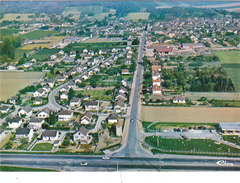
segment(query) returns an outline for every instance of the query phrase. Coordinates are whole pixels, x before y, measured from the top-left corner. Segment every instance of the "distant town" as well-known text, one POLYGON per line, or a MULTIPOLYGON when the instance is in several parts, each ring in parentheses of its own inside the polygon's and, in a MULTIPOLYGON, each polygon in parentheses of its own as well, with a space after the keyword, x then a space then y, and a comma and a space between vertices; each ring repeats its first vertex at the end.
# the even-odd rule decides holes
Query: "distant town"
POLYGON ((0 14, 0 118, 0 138, 1 166, 3 171, 11 166, 18 167, 39 168, 47 170, 68 171, 115 171, 128 169, 161 171, 161 169, 204 170, 240 170, 238 158, 240 154, 240 120, 239 116, 240 108, 240 14, 238 8, 226 3, 226 8, 210 7, 204 7, 197 4, 182 4, 167 2, 168 5, 157 2, 144 2, 140 3, 126 2, 120 4, 111 2, 107 5, 100 2, 63 2, 61 5, 53 2, 46 2, 40 5, 39 2, 17 2, 17 6, 22 7, 24 11, 12 6, 12 2, 3 2, 3 10, 0 14), (50 158, 55 155, 58 159, 47 162, 45 158, 50 158), (32 9, 24 9, 28 4, 32 4, 32 9), (52 10, 48 8, 51 3, 56 7, 52 10), (199 156, 208 157, 206 161, 199 156), (169 163, 167 158, 173 158, 169 163), (231 162, 226 158, 232 157, 231 162))

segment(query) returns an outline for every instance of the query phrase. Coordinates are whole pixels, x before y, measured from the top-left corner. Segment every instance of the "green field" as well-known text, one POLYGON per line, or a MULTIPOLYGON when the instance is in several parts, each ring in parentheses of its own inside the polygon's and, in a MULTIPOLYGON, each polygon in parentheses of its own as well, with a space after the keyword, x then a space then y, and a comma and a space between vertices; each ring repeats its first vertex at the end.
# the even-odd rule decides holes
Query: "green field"
POLYGON ((22 30, 16 29, 0 29, 0 39, 4 38, 3 37, 11 35, 19 32, 20 31, 22 30))
POLYGON ((0 167, 0 171, 6 171, 4 172, 11 171, 9 172, 15 171, 19 171, 24 172, 22 171, 31 172, 35 172, 50 171, 54 171, 54 172, 58 170, 47 169, 31 168, 23 167, 9 166, 5 166, 1 165, 0 167))
POLYGON ((141 19, 144 20, 149 18, 150 13, 143 12, 140 12, 136 13, 128 13, 127 18, 133 20, 137 20, 141 19))
POLYGON ((189 140, 181 139, 167 139, 160 137, 153 136, 149 136, 145 138, 145 142, 151 145, 151 146, 160 148, 164 150, 180 151, 184 151, 203 152, 220 152, 227 153, 229 148, 231 153, 240 153, 240 150, 224 144, 216 144, 215 141, 211 140, 199 139, 193 139, 189 140), (159 142, 157 145, 157 140, 159 140, 159 142))
POLYGON ((240 143, 239 136, 237 135, 222 135, 223 140, 228 141, 235 144, 240 145, 240 143))
MULTIPOLYGON (((126 42, 108 42, 92 43, 88 43, 84 42, 86 43, 75 43, 71 45, 73 49, 79 49, 77 50, 81 51, 86 48, 87 49, 95 50, 106 49, 115 48, 124 47, 126 46, 126 42)), ((69 47, 65 47, 65 49, 67 48, 69 47)))
MULTIPOLYGON (((61 50, 59 49, 42 49, 40 50, 34 54, 29 57, 32 58, 33 58, 41 60, 44 59, 48 59, 51 55, 59 52, 61 50)), ((24 51, 26 51, 25 49, 24 51)))
POLYGON ((32 150, 33 151, 51 151, 52 147, 52 144, 48 143, 40 143, 36 144, 32 150))
POLYGON ((234 84, 235 88, 235 90, 239 92, 240 90, 240 51, 217 51, 213 53, 219 57, 221 63, 224 69, 227 73, 227 74, 232 80, 234 84))
POLYGON ((29 17, 35 14, 27 14, 21 13, 23 14, 12 13, 12 14, 10 13, 8 14, 4 14, 4 17, 0 20, 0 24, 2 21, 30 21, 33 19, 31 18, 29 17))
POLYGON ((20 36, 22 39, 27 39, 34 40, 42 38, 49 36, 53 36, 57 34, 57 31, 36 31, 38 30, 34 31, 24 34, 20 36))

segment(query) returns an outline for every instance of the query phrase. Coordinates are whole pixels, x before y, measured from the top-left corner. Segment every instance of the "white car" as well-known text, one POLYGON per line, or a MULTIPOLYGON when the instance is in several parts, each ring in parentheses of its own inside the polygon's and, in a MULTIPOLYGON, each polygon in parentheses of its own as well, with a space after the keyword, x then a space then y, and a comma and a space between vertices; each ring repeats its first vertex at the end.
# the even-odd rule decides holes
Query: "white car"
POLYGON ((89 164, 86 162, 81 162, 80 165, 83 166, 87 166, 89 164))
POLYGON ((109 160, 111 158, 108 156, 103 156, 102 159, 105 160, 109 160))

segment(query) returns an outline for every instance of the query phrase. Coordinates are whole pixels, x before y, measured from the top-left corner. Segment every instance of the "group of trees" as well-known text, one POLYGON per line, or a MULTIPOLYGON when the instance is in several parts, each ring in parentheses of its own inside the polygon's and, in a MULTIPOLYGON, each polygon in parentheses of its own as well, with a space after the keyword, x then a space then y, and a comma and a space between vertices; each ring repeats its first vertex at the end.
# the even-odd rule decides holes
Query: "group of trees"
POLYGON ((0 56, 1 54, 0 60, 2 63, 5 62, 11 62, 14 58, 15 60, 15 49, 20 46, 21 46, 21 38, 17 36, 6 36, 3 38, 3 42, 0 45, 0 56))
POLYGON ((183 64, 181 64, 173 71, 168 71, 164 69, 162 73, 162 75, 165 81, 162 84, 164 87, 173 89, 174 88, 179 87, 177 88, 183 91, 201 91, 210 92, 214 91, 219 92, 231 92, 235 91, 234 84, 233 84, 231 79, 227 77, 226 73, 221 69, 223 68, 204 68, 200 70, 199 68, 195 68, 194 70, 186 70, 183 64))
POLYGON ((42 86, 43 85, 39 84, 36 86, 33 85, 27 86, 23 89, 19 91, 20 94, 24 94, 28 92, 34 92, 38 89, 42 87, 42 86))

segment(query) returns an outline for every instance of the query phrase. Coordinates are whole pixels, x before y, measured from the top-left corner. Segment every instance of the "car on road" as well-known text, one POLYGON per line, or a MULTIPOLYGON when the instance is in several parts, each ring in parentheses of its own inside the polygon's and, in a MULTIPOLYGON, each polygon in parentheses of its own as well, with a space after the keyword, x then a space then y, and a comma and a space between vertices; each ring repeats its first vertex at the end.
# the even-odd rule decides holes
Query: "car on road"
POLYGON ((131 119, 130 122, 133 122, 133 119, 131 119))
POLYGON ((105 160, 109 160, 111 158, 108 156, 103 156, 102 159, 105 160))
POLYGON ((87 166, 89 164, 86 162, 81 162, 80 165, 83 166, 87 166))

